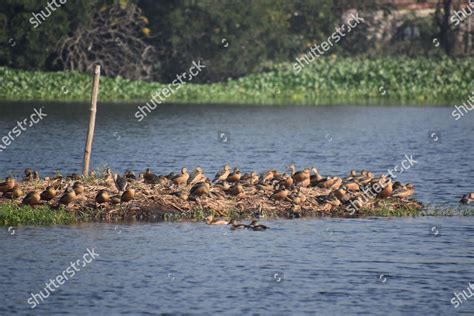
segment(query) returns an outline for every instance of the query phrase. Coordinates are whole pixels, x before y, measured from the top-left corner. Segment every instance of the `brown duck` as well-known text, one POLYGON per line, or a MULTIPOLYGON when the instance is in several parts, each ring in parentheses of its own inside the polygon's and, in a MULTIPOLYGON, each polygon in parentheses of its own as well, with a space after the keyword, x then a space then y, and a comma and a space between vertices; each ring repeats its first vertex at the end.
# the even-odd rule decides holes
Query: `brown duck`
POLYGON ((96 196, 95 201, 97 202, 95 203, 101 204, 108 203, 110 201, 110 197, 109 193, 105 190, 100 190, 96 196))
POLYGON ((413 185, 410 183, 409 183, 403 187, 398 189, 394 192, 393 192, 392 196, 397 197, 401 199, 405 199, 413 195, 415 192, 413 185))
POLYGON ((225 165, 223 169, 217 172, 213 181, 214 182, 221 182, 226 181, 227 178, 230 173, 230 167, 229 165, 225 165))
POLYGON ((4 193, 9 191, 13 189, 15 187, 16 183, 15 179, 11 177, 7 177, 5 182, 0 183, 0 192, 4 193))
POLYGON ((32 206, 41 204, 41 198, 39 193, 34 191, 30 192, 29 192, 24 199, 23 198, 22 204, 32 206))
POLYGON ((53 186, 48 186, 41 194, 40 196, 42 201, 49 201, 56 197, 57 193, 57 192, 53 186))
POLYGON ((59 205, 66 205, 66 206, 74 201, 76 197, 76 194, 73 188, 67 188, 65 192, 61 197, 59 201, 59 205))
POLYGON ((9 199, 16 199, 20 197, 24 194, 20 187, 19 186, 15 186, 13 189, 7 192, 2 196, 9 199))
POLYGON ((192 176, 188 180, 188 185, 193 185, 200 182, 204 182, 206 179, 206 177, 202 168, 201 167, 197 167, 194 172, 192 176))
POLYGON ((189 178, 189 175, 187 171, 187 168, 183 167, 181 170, 181 174, 173 177, 171 180, 172 181, 174 185, 178 186, 178 187, 186 184, 189 178))
POLYGON ((84 191, 84 185, 82 183, 77 181, 73 185, 73 189, 77 196, 78 195, 79 195, 83 193, 84 191))
POLYGON ((282 188, 273 193, 270 197, 271 200, 280 201, 285 200, 288 196, 289 192, 286 188, 282 188))
POLYGON ((200 182, 195 184, 190 190, 190 196, 194 197, 198 197, 205 196, 209 195, 210 191, 210 185, 208 181, 203 181, 205 182, 200 182))
POLYGON ((238 168, 234 168, 234 171, 228 175, 226 181, 230 183, 237 183, 239 182, 241 177, 240 170, 238 168))
POLYGON ((135 190, 131 188, 128 188, 128 189, 124 191, 120 199, 121 202, 124 203, 130 202, 130 201, 134 199, 135 195, 135 190))

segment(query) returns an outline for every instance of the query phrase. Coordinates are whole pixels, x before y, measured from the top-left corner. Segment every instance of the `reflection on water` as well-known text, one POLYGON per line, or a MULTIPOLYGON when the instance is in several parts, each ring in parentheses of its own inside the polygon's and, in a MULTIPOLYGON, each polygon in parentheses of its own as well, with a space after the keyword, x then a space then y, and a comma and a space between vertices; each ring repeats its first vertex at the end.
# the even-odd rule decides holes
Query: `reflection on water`
POLYGON ((7 315, 17 312, 21 314, 31 312, 27 301, 31 293, 37 293, 50 278, 54 278, 74 260, 83 255, 86 248, 94 248, 99 257, 85 267, 33 311, 37 314, 107 315, 128 314, 212 314, 223 313, 235 315, 249 314, 284 315, 308 313, 321 315, 368 314, 450 315, 459 312, 474 314, 474 298, 464 302, 456 311, 450 302, 454 292, 465 290, 474 275, 474 257, 471 250, 474 245, 474 217, 421 217, 403 219, 323 220, 292 220, 263 222, 272 228, 264 232, 244 231, 230 231, 227 227, 209 226, 198 223, 161 223, 126 225, 92 224, 64 227, 18 227, 12 236, 5 230, 0 230, 0 292, 0 314, 7 315))
MULTIPOLYGON (((417 190, 417 197, 426 203, 456 205, 461 196, 474 189, 474 170, 472 166, 474 125, 474 115, 467 115, 456 122, 451 116, 452 108, 376 107, 351 106, 323 107, 264 107, 216 105, 162 105, 140 123, 134 116, 137 104, 99 104, 92 157, 92 168, 99 168, 108 165, 117 170, 123 171, 128 168, 139 171, 151 166, 158 173, 177 171, 184 165, 190 168, 200 165, 211 175, 226 162, 238 166, 244 171, 274 168, 283 171, 290 162, 300 167, 316 165, 322 174, 341 175, 353 168, 359 169, 366 168, 380 173, 401 163, 405 155, 412 155, 418 163, 399 176, 400 180, 413 182, 417 190)), ((13 173, 20 174, 26 166, 39 169, 43 175, 59 170, 66 172, 80 171, 88 119, 88 104, 58 104, 38 103, 6 103, 0 105, 0 136, 6 135, 19 120, 30 115, 35 107, 45 105, 44 112, 49 115, 32 128, 27 130, 0 154, 0 174, 13 173)))

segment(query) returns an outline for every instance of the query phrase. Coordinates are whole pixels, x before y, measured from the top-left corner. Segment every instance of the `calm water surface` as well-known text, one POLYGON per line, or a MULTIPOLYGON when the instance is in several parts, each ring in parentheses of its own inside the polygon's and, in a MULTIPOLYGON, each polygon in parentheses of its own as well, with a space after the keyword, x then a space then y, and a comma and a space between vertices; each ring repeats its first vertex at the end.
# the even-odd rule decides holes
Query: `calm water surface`
POLYGON ((138 315, 167 314, 194 314, 205 315, 221 313, 236 315, 248 314, 281 315, 298 314, 339 315, 352 314, 401 315, 453 315, 459 313, 474 314, 474 297, 454 309, 450 302, 454 292, 464 291, 474 279, 474 217, 423 218, 400 219, 320 220, 267 221, 272 228, 264 232, 242 231, 232 232, 226 228, 195 223, 160 223, 127 225, 91 224, 74 227, 16 228, 14 236, 5 231, 0 232, 0 289, 2 296, 0 303, 0 314, 83 315, 106 315, 129 314, 138 315), (42 290, 46 281, 55 277, 93 246, 99 256, 32 311, 27 303, 30 294, 42 290))
MULTIPOLYGON (((198 223, 156 223, 127 225, 93 224, 62 227, 17 227, 0 229, 0 315, 19 314, 64 315, 169 314, 263 314, 268 315, 309 314, 330 315, 353 314, 379 314, 429 315, 474 314, 474 297, 455 310, 450 302, 454 292, 462 292, 474 279, 474 217, 424 217, 423 218, 339 220, 321 219, 265 222, 272 228, 264 232, 231 232, 225 227, 211 227, 198 223), (32 312, 27 302, 30 294, 39 292, 50 278, 54 278, 85 253, 86 248, 94 248, 100 256, 79 272, 32 312)), ((405 155, 412 155, 417 163, 398 177, 415 184, 418 200, 441 207, 455 207, 461 195, 474 190, 473 148, 474 112, 457 121, 452 120, 450 108, 370 107, 275 107, 168 105, 158 108, 141 123, 133 117, 137 106, 99 104, 92 160, 93 169, 109 166, 121 172, 128 168, 139 171, 149 166, 157 173, 176 171, 184 165, 190 168, 200 165, 211 175, 225 163, 238 166, 244 171, 276 168, 283 172, 287 163, 294 163, 300 168, 316 165, 322 174, 343 175, 353 168, 366 168, 380 173, 401 163, 405 155)), ((35 107, 44 106, 45 119, 22 134, 0 154, 0 174, 21 174, 24 167, 33 167, 46 176, 57 170, 67 173, 80 171, 88 114, 88 105, 38 103, 0 104, 0 137, 4 136, 22 119, 30 115, 35 107)))

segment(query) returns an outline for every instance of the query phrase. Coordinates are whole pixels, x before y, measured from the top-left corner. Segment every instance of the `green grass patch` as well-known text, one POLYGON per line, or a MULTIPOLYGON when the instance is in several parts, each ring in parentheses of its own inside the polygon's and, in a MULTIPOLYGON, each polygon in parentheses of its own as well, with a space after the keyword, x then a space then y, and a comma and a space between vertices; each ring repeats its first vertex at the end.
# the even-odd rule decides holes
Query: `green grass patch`
POLYGON ((61 209, 57 210, 53 210, 47 206, 41 206, 33 208, 28 206, 21 206, 11 202, 0 205, 0 226, 36 225, 46 225, 69 224, 77 222, 76 216, 61 209))
MULTIPOLYGON (((393 57, 368 59, 327 57, 315 60, 297 75, 293 69, 293 62, 267 67, 263 73, 253 74, 237 79, 230 79, 225 82, 209 84, 185 84, 165 102, 227 103, 310 104, 342 103, 357 104, 390 104, 394 103, 415 104, 451 104, 466 100, 472 89, 472 79, 474 75, 473 58, 460 59, 438 58, 413 58, 393 57)), ((74 72, 30 72, 5 68, 0 68, 0 99, 24 101, 30 100, 61 101, 89 101, 93 76, 74 72)), ((115 78, 101 77, 99 100, 114 102, 147 102, 154 92, 167 86, 167 84, 127 80, 119 77, 115 78)))

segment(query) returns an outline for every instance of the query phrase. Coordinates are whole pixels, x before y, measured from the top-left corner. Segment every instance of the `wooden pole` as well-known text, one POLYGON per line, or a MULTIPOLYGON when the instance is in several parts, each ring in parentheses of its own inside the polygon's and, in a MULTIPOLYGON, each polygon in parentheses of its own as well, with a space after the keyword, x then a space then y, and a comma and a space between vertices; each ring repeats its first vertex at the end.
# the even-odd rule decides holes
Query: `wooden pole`
POLYGON ((85 148, 84 154, 83 167, 83 176, 87 176, 89 173, 89 168, 90 158, 94 133, 95 125, 96 113, 98 94, 99 90, 100 70, 100 65, 95 65, 93 86, 92 93, 90 113, 90 117, 85 148))

